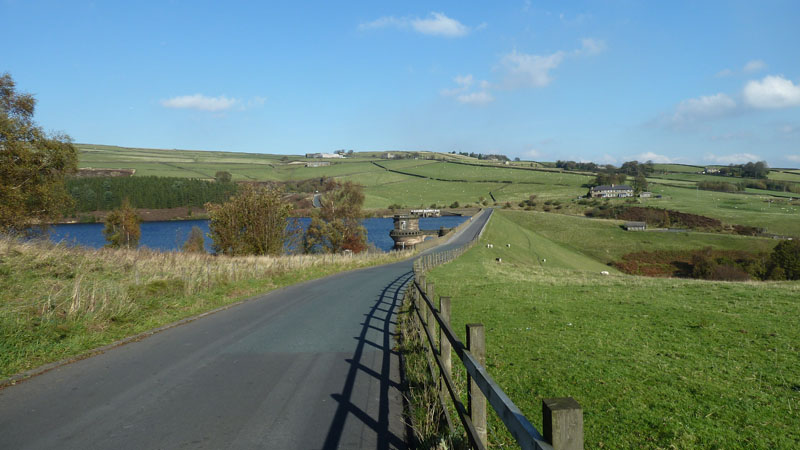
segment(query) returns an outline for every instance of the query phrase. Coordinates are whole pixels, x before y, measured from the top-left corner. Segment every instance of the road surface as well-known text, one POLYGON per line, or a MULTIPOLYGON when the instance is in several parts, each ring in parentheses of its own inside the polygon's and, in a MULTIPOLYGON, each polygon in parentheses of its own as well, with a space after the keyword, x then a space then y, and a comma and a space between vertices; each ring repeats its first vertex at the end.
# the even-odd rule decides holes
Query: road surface
MULTIPOLYGON (((403 420, 403 400, 400 388, 400 363, 394 340, 396 314, 402 300, 403 287, 412 277, 411 260, 337 275, 289 287, 90 358, 66 365, 0 391, 0 449, 176 449, 180 448, 229 449, 372 449, 405 448, 409 435, 403 420)), ((487 217, 485 213, 437 251, 461 245, 474 237, 487 217)))

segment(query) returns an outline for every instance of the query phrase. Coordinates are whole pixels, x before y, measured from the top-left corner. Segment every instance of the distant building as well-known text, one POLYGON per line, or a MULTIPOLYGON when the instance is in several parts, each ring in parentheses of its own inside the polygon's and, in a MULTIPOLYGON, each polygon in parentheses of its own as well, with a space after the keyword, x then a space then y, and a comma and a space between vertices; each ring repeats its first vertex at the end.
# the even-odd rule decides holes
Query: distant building
POLYGON ((632 221, 630 222, 626 222, 624 225, 625 230, 630 231, 644 231, 646 228, 646 222, 636 222, 632 221))
POLYGON ((618 198, 633 197, 634 193, 633 188, 627 185, 603 185, 592 187, 590 191, 590 196, 594 198, 618 198))
POLYGON ((381 155, 381 158, 386 159, 395 159, 396 155, 390 152, 386 152, 381 155))
POLYGON ((306 153, 305 156, 307 158, 323 158, 327 159, 332 158, 345 158, 342 155, 333 153, 306 153))
POLYGON ((442 212, 438 209, 412 209, 409 213, 422 217, 440 217, 442 212))
POLYGON ((646 192, 641 192, 639 195, 639 197, 644 198, 651 198, 652 196, 652 192, 650 192, 644 191, 646 192))
POLYGON ((705 174, 716 174, 720 172, 721 171, 717 168, 711 167, 706 167, 703 172, 705 174))

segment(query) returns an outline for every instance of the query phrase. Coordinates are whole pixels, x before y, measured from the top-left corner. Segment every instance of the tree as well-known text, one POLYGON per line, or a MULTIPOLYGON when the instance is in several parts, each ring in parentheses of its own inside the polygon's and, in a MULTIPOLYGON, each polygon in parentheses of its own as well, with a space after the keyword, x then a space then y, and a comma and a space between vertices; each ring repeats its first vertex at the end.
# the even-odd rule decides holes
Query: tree
POLYGON ((140 219, 126 197, 124 200, 121 207, 110 212, 105 219, 105 226, 103 232, 108 243, 106 246, 114 248, 136 248, 139 243, 141 233, 140 228, 140 219))
POLYGON ((792 240, 783 240, 773 250, 770 256, 771 279, 800 280, 800 241, 792 240))
POLYGON ((183 246, 183 251, 190 253, 205 253, 205 241, 203 233, 201 229, 197 226, 193 226, 191 230, 188 238, 183 246))
POLYGON ((77 152, 67 135, 48 135, 33 120, 36 99, 30 94, 17 92, 15 83, 9 74, 0 75, 0 232, 20 231, 33 222, 48 222, 57 217, 71 205, 71 199, 64 185, 66 175, 74 172, 77 167, 77 152))
POLYGON ((636 192, 639 193, 646 191, 648 187, 648 183, 644 174, 643 173, 639 173, 636 177, 634 183, 634 187, 636 192))
POLYGON ((365 228, 361 225, 360 220, 363 216, 362 209, 364 198, 362 187, 352 182, 348 181, 342 184, 334 183, 333 188, 321 197, 321 208, 315 211, 310 225, 304 236, 304 248, 306 252, 313 253, 318 252, 337 253, 347 249, 357 253, 367 249, 367 234, 365 228))
POLYGON ((215 179, 217 182, 224 183, 230 183, 232 179, 232 175, 229 172, 225 171, 217 171, 215 174, 215 179))
POLYGON ((292 205, 283 201, 281 197, 282 192, 275 186, 258 186, 246 185, 233 197, 227 202, 220 204, 207 203, 205 207, 210 217, 210 235, 213 241, 213 247, 216 252, 228 255, 275 255, 282 254, 287 242, 296 227, 288 220, 293 210, 292 205))

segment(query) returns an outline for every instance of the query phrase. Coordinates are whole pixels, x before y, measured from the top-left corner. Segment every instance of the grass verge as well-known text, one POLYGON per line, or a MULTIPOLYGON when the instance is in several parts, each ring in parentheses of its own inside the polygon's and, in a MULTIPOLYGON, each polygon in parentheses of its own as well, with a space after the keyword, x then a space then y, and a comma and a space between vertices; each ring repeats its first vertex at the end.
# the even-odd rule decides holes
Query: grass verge
POLYGON ((275 257, 230 257, 153 251, 71 248, 44 242, 22 242, 0 237, 0 379, 55 361, 76 356, 87 351, 154 328, 285 286, 343 271, 401 260, 409 257, 412 252, 373 253, 352 256, 334 255, 306 255, 275 257))

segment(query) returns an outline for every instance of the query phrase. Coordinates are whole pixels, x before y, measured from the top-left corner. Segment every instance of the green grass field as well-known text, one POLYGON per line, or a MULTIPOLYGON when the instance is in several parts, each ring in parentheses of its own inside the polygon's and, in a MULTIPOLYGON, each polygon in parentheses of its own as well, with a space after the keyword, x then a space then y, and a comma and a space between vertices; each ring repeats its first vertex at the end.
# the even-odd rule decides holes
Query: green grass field
MULTIPOLYGON (((480 322, 487 326, 488 370, 541 431, 541 398, 572 396, 583 406, 586 448, 797 448, 800 444, 800 351, 800 331, 795 320, 800 312, 800 284, 796 282, 713 282, 694 280, 645 278, 619 274, 603 264, 607 258, 636 249, 677 248, 708 245, 724 248, 752 247, 743 237, 718 240, 716 236, 619 232, 613 223, 539 213, 501 212, 494 215, 481 243, 456 261, 433 270, 428 278, 436 284, 436 293, 453 297, 452 323, 463 339, 465 323, 480 322), (611 275, 603 276, 599 271, 608 269, 611 275), (484 243, 495 243, 491 250, 484 243)), ((496 417, 491 417, 489 437, 496 447, 513 443, 496 417)), ((768 243, 753 238, 753 247, 769 247, 768 243)))
MULTIPOLYGON (((520 235, 535 235, 540 242, 557 245, 567 251, 567 259, 573 258, 575 254, 582 254, 604 264, 619 260, 624 254, 643 251, 668 250, 689 250, 709 247, 719 250, 742 250, 756 252, 769 252, 777 243, 774 239, 749 237, 727 234, 691 232, 661 232, 657 231, 629 232, 621 228, 624 221, 596 219, 559 214, 535 212, 511 211, 503 212, 494 219, 499 222, 510 221, 521 229, 520 235)), ((551 258, 536 245, 528 245, 544 258, 551 258)))
POLYGON ((800 204, 769 196, 728 193, 682 188, 657 184, 651 186, 651 191, 664 197, 660 199, 645 199, 642 204, 667 209, 674 209, 690 213, 702 215, 719 219, 728 224, 736 224, 767 228, 768 232, 795 235, 800 235, 800 204))
POLYGON ((654 168, 656 172, 662 172, 685 173, 697 173, 702 171, 706 168, 704 166, 700 166, 677 164, 654 164, 654 168))
MULTIPOLYGON (((587 193, 584 185, 592 180, 591 176, 569 172, 515 169, 458 155, 424 152, 419 153, 437 160, 415 159, 384 160, 379 152, 357 153, 356 157, 331 161, 330 167, 305 167, 305 156, 293 156, 197 151, 140 149, 80 144, 80 166, 102 168, 136 168, 136 174, 201 178, 212 178, 217 170, 228 170, 235 180, 282 181, 327 177, 354 181, 365 186, 365 207, 371 209, 385 208, 393 204, 415 207, 435 205, 444 206, 457 201, 462 205, 477 204, 482 197, 491 202, 490 192, 501 205, 508 201, 514 205, 534 194, 542 201, 553 200, 568 201, 587 193), (405 174, 384 170, 373 162, 385 167, 405 174), (458 164, 450 161, 465 161, 471 164, 458 164), (440 181, 435 179, 467 181, 440 181)), ((657 173, 650 180, 650 189, 665 198, 646 200, 647 205, 709 216, 727 223, 763 227, 771 232, 800 236, 800 205, 782 200, 783 193, 752 190, 748 193, 722 193, 692 189, 698 181, 707 179, 717 181, 722 178, 695 174, 703 167, 679 165, 656 165, 657 173)), ((788 172, 779 172, 786 176, 796 176, 788 172)), ((523 162, 512 165, 529 165, 533 163, 523 162)))
POLYGON ((441 159, 479 163, 475 159, 458 155, 421 153, 434 156, 440 160, 412 159, 388 160, 378 158, 380 153, 357 154, 357 157, 331 161, 330 166, 312 168, 299 164, 308 161, 302 156, 289 156, 178 150, 138 149, 80 144, 80 167, 107 168, 134 168, 139 176, 149 175, 198 178, 213 178, 217 171, 224 170, 232 173, 234 181, 284 181, 326 177, 354 181, 365 186, 365 208, 385 208, 393 203, 412 207, 436 205, 449 205, 457 200, 461 205, 477 203, 481 197, 489 199, 491 191, 499 202, 519 201, 534 193, 552 198, 573 197, 586 192, 579 186, 590 178, 582 175, 512 169, 487 163, 477 166, 442 162, 441 159), (387 168, 434 178, 465 179, 471 182, 447 182, 390 172, 372 163, 373 160, 387 168))

